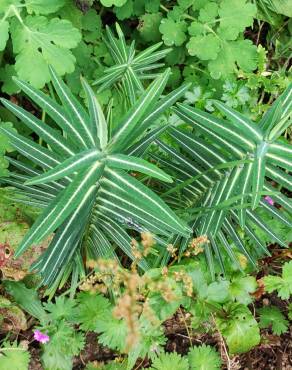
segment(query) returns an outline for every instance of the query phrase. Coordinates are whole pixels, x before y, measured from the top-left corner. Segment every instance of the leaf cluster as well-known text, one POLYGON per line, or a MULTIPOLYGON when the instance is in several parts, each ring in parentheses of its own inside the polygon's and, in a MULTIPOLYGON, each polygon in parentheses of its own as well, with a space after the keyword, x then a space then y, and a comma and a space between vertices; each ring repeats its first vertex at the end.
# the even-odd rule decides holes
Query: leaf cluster
MULTIPOLYGON (((70 21, 56 17, 56 12, 65 5, 65 0, 44 1, 44 0, 35 1, 27 0, 23 1, 15 0, 11 1, 5 1, 0 7, 0 51, 4 50, 11 34, 11 40, 15 57, 15 65, 5 64, 5 73, 11 76, 16 73, 21 78, 32 83, 35 87, 42 88, 50 79, 48 64, 53 65, 60 75, 73 72, 75 62, 75 58, 70 50, 76 47, 81 39, 81 35, 78 29, 75 28, 70 21), (50 16, 55 13, 55 17, 50 16)), ((7 92, 12 88, 7 86, 7 92)))

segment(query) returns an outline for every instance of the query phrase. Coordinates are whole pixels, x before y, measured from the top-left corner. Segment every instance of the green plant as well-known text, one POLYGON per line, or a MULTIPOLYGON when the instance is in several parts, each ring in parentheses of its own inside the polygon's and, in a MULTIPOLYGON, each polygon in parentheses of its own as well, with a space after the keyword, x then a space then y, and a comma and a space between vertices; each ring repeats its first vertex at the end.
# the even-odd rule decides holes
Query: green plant
POLYGON ((115 65, 104 70, 104 76, 95 81, 93 85, 99 85, 97 93, 101 92, 106 89, 119 82, 122 84, 125 98, 128 99, 130 104, 133 104, 139 96, 144 91, 143 80, 156 78, 158 73, 153 73, 153 70, 164 66, 164 63, 155 63, 166 56, 172 49, 168 49, 158 50, 162 43, 151 46, 135 56, 134 42, 133 40, 129 48, 125 44, 125 36, 117 23, 116 28, 118 36, 118 40, 116 40, 109 27, 106 28, 107 37, 106 44, 115 65))
MULTIPOLYGON (((211 243, 204 245, 205 252, 209 263, 211 274, 215 274, 212 251, 221 264, 222 272, 225 267, 220 254, 223 248, 235 262, 234 245, 254 266, 257 262, 241 240, 242 233, 240 229, 252 240, 253 245, 263 252, 268 253, 265 242, 260 239, 254 230, 254 226, 260 228, 273 240, 284 246, 288 245, 264 223, 257 211, 258 206, 291 228, 290 218, 263 199, 263 195, 270 193, 271 197, 284 208, 291 213, 291 202, 286 196, 270 185, 266 178, 270 178, 281 186, 291 190, 291 177, 286 171, 291 171, 291 165, 287 158, 291 156, 291 147, 280 139, 281 134, 289 127, 291 114, 291 85, 266 113, 258 124, 254 123, 238 112, 220 102, 214 103, 229 120, 219 119, 212 115, 180 103, 173 109, 183 123, 190 124, 189 128, 172 127, 168 130, 171 140, 182 148, 183 152, 172 147, 161 140, 156 140, 162 152, 166 153, 171 162, 161 155, 155 155, 155 159, 159 161, 168 168, 172 167, 177 175, 177 186, 167 189, 163 195, 164 200, 179 194, 182 189, 185 193, 184 198, 177 198, 186 203, 182 213, 193 226, 193 230, 197 236, 206 235, 211 243), (231 246, 228 241, 232 242, 231 246)), ((180 244, 181 254, 190 241, 186 240, 180 244)))
POLYGON ((189 368, 187 359, 178 354, 174 352, 175 353, 163 353, 158 357, 154 359, 152 365, 150 369, 153 370, 160 370, 164 369, 166 370, 170 370, 174 368, 180 370, 188 370, 189 368))
POLYGON ((268 275, 263 278, 265 289, 268 293, 273 293, 271 292, 277 291, 279 297, 284 300, 285 299, 289 299, 292 293, 292 261, 284 263, 282 270, 282 276, 278 276, 268 275))
POLYGON ((260 333, 258 325, 255 319, 249 309, 245 305, 237 303, 228 304, 224 307, 225 315, 220 316, 220 315, 216 318, 216 322, 220 331, 225 339, 228 345, 229 351, 231 354, 236 353, 240 353, 248 351, 255 346, 260 343, 260 333), (243 338, 242 333, 245 333, 243 338))
POLYGON ((75 58, 70 50, 76 47, 81 39, 81 35, 78 29, 75 28, 70 21, 56 17, 50 19, 48 16, 57 12, 60 8, 64 6, 65 0, 60 0, 48 1, 42 0, 38 1, 26 0, 6 0, 0 4, 0 51, 4 50, 9 37, 10 31, 15 57, 15 65, 6 64, 5 69, 7 74, 12 75, 16 73, 21 78, 28 81, 36 87, 40 88, 44 86, 50 79, 48 64, 51 64, 57 71, 60 76, 74 71, 75 58))
POLYGON ((194 347, 190 350, 188 354, 188 358, 191 370, 203 370, 207 368, 211 370, 219 370, 221 366, 221 361, 220 357, 216 351, 215 349, 210 346, 206 345, 202 344, 204 345, 194 347))
POLYGON ((285 317, 279 309, 278 307, 274 306, 270 306, 268 307, 262 307, 259 311, 260 316, 260 320, 259 324, 261 328, 268 328, 271 326, 272 330, 276 335, 280 335, 283 333, 287 332, 288 328, 288 322, 285 318, 285 317))
MULTIPOLYGON (((4 158, 4 155, 7 153, 12 151, 14 149, 12 149, 6 136, 2 134, 0 134, 0 177, 4 177, 8 175, 8 168, 9 164, 8 160, 4 158)), ((1 126, 5 126, 6 128, 11 129, 12 128, 12 124, 8 122, 4 122, 6 123, 1 123, 1 126)))
MULTIPOLYGON (((287 210, 291 210, 290 200, 265 180, 266 176, 287 189, 291 189, 289 171, 292 167, 286 157, 292 154, 290 146, 278 138, 289 125, 291 112, 291 85, 278 99, 257 125, 240 113, 216 100, 215 104, 228 121, 179 103, 173 110, 179 118, 177 126, 184 122, 190 126, 183 128, 168 124, 158 124, 160 116, 189 88, 185 85, 159 99, 169 76, 169 70, 158 76, 145 90, 135 69, 129 74, 122 64, 110 70, 103 82, 109 86, 121 79, 130 102, 139 98, 118 122, 106 121, 101 108, 88 84, 82 79, 88 105, 88 113, 51 68, 51 78, 62 105, 21 81, 15 81, 59 126, 59 130, 42 122, 21 108, 2 98, 3 104, 17 116, 49 146, 39 145, 3 127, 1 131, 10 139, 12 145, 21 153, 43 169, 43 173, 27 165, 14 161, 13 165, 27 173, 9 183, 21 189, 23 194, 32 197, 31 203, 45 209, 26 236, 15 255, 20 255, 32 244, 57 231, 49 247, 33 267, 41 273, 45 285, 57 284, 63 276, 68 276, 73 268, 75 279, 82 273, 81 256, 116 258, 116 254, 111 245, 112 240, 132 259, 131 237, 125 233, 125 226, 139 231, 149 231, 164 238, 157 239, 158 249, 181 236, 188 236, 190 229, 183 220, 187 220, 196 236, 206 235, 209 241, 203 245, 213 279, 215 274, 213 253, 224 271, 223 253, 227 253, 237 264, 235 246, 255 266, 258 255, 268 252, 265 243, 257 234, 254 227, 261 229, 272 239, 286 247, 285 242, 265 224, 258 212, 259 206, 271 216, 290 227, 291 223, 289 217, 263 199, 263 195, 272 195, 273 199, 287 210), (167 172, 171 172, 176 184, 160 194, 180 215, 180 219, 160 197, 124 170, 140 172, 165 182, 173 181, 167 172), (155 140, 161 151, 149 152, 151 157, 165 168, 166 173, 153 164, 140 158, 155 140), (246 234, 259 251, 251 253, 241 239, 246 234), (175 147, 157 139, 167 137, 175 147), (131 95, 129 89, 138 92, 131 95), (161 134, 167 130, 167 136, 161 134)), ((108 29, 111 52, 125 56, 124 62, 133 58, 133 43, 128 47, 118 26, 119 41, 115 39, 108 29)), ((156 47, 138 55, 141 68, 166 52, 153 52, 156 47)), ((191 240, 191 236, 181 241, 179 252, 180 257, 191 240)), ((170 257, 167 250, 162 251, 159 263, 166 264, 170 257)), ((141 260, 138 265, 145 270, 149 264, 146 260, 141 260)))
POLYGON ((142 146, 150 142, 161 130, 150 132, 145 139, 145 132, 155 119, 186 91, 186 85, 159 99, 169 76, 169 69, 154 81, 131 108, 113 128, 108 125, 93 92, 87 83, 83 80, 84 90, 88 98, 89 112, 88 114, 66 86, 58 77, 55 71, 51 68, 51 77, 62 106, 44 94, 36 90, 24 82, 16 81, 19 86, 41 107, 47 112, 59 127, 59 130, 45 124, 23 109, 2 98, 3 104, 14 113, 49 145, 50 149, 2 127, 1 132, 8 136, 13 147, 43 169, 43 173, 28 165, 16 161, 12 162, 25 173, 20 181, 14 180, 11 184, 22 189, 24 194, 31 197, 30 203, 45 209, 25 237, 16 254, 17 257, 30 246, 58 229, 49 247, 33 267, 43 275, 43 284, 48 285, 61 279, 62 275, 74 266, 80 269, 80 259, 85 247, 89 255, 115 258, 115 253, 108 240, 109 235, 132 259, 130 244, 131 239, 121 227, 121 222, 140 230, 146 229, 165 236, 174 231, 186 236, 190 230, 159 197, 139 181, 125 171, 138 171, 164 181, 172 182, 171 178, 156 166, 132 155, 142 146), (133 146, 138 137, 140 141, 133 146), (66 134, 62 136, 60 129, 66 134), (114 236, 111 229, 115 230, 114 236))
POLYGON ((131 369, 139 357, 147 357, 153 360, 152 369, 159 369, 177 361, 178 365, 189 369, 203 369, 207 363, 215 369, 220 368, 220 361, 216 352, 209 346, 192 347, 187 357, 182 358, 175 354, 163 354, 166 337, 162 329, 162 324, 180 310, 181 305, 192 319, 184 318, 188 335, 192 336, 193 331, 198 332, 208 330, 211 335, 220 330, 232 353, 238 353, 247 351, 259 342, 259 328, 251 312, 246 305, 252 301, 251 295, 255 290, 250 277, 244 277, 235 272, 232 280, 219 279, 213 283, 203 263, 181 264, 169 268, 166 274, 163 269, 150 269, 141 277, 134 272, 127 271, 110 261, 98 261, 96 275, 89 278, 79 288, 88 290, 79 292, 73 300, 63 296, 55 297, 54 302, 40 303, 33 290, 26 288, 20 281, 4 285, 18 304, 40 320, 40 324, 35 328, 49 336, 49 342, 42 345, 42 360, 48 367, 64 369, 70 369, 73 355, 77 354, 83 346, 84 334, 91 330, 99 334, 97 338, 99 343, 127 357, 127 369, 131 369), (106 283, 114 301, 96 291, 98 289, 105 291, 106 283), (132 296, 127 295, 134 285, 136 289, 136 295, 131 291, 132 296), (130 335, 133 341, 130 347, 126 347, 130 335), (135 327, 135 337, 131 336, 133 329, 129 322, 135 327), (125 312, 124 316, 117 316, 118 312, 125 312), (244 330, 245 336, 240 335, 244 330), (41 304, 42 310, 39 315, 41 304))
POLYGON ((22 346, 18 345, 16 341, 12 343, 5 341, 0 348, 0 366, 2 370, 12 368, 16 370, 28 370, 29 363, 30 359, 30 355, 28 351, 22 346))

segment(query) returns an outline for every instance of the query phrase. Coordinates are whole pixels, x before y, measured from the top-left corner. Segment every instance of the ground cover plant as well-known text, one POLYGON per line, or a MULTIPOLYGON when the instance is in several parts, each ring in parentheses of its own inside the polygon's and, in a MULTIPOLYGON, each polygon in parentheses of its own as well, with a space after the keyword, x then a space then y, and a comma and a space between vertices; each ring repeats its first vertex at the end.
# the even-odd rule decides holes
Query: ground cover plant
POLYGON ((0 368, 25 370, 122 369, 263 369, 290 368, 292 348, 290 336, 292 279, 291 242, 291 169, 292 158, 291 135, 292 87, 289 74, 291 47, 291 9, 286 1, 205 0, 149 1, 129 0, 103 1, 83 0, 7 0, 0 4, 0 206, 0 267, 2 278, 0 288, 0 368))

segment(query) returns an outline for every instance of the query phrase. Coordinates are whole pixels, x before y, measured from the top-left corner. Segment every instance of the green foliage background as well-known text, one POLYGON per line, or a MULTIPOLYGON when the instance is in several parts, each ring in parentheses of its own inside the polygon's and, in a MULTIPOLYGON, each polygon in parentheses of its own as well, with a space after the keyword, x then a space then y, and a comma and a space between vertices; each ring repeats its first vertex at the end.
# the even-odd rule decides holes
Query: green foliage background
MULTIPOLYGON (((175 91, 183 102, 171 111, 166 111, 151 127, 152 132, 169 123, 173 126, 156 141, 154 150, 142 160, 134 159, 124 170, 135 170, 142 165, 141 188, 146 192, 145 184, 152 186, 146 175, 155 175, 158 180, 171 181, 171 176, 176 180, 173 185, 154 183, 154 191, 162 196, 165 215, 171 207, 169 223, 176 212, 183 221, 194 222, 199 219, 216 221, 216 230, 230 214, 235 217, 232 205, 241 200, 236 199, 238 187, 231 188, 233 179, 241 190, 244 185, 236 183, 238 165, 248 169, 248 163, 237 163, 248 154, 263 161, 265 165, 255 164, 252 172, 261 174, 261 180, 257 183, 249 178, 248 188, 252 195, 248 217, 239 211, 236 227, 227 229, 228 240, 222 235, 210 242, 217 258, 196 256, 194 265, 182 257, 189 240, 176 238, 170 241, 179 244, 179 263, 170 268, 168 283, 176 294, 172 302, 167 302, 160 292, 148 290, 149 301, 158 322, 155 326, 142 315, 139 319, 141 337, 137 346, 128 353, 125 344, 128 329, 124 321, 112 316, 115 302, 112 291, 106 295, 76 292, 80 278, 86 274, 81 255, 63 266, 68 267, 59 273, 53 264, 44 272, 43 282, 52 285, 48 293, 51 299, 59 286, 69 288, 70 300, 66 292, 52 302, 43 303, 39 300, 35 281, 26 278, 25 284, 6 281, 2 284, 11 300, 1 299, 0 308, 15 310, 25 325, 25 316, 21 309, 39 321, 37 328, 51 335, 49 344, 42 347, 42 362, 46 369, 71 370, 73 358, 84 348, 86 331, 96 331, 98 342, 125 356, 118 362, 101 365, 101 369, 131 369, 138 357, 150 357, 152 370, 186 369, 203 369, 211 365, 214 370, 221 368, 221 360, 214 348, 205 345, 193 347, 186 356, 164 353, 165 337, 161 325, 182 306, 191 316, 190 330, 212 334, 219 330, 231 354, 247 352, 260 343, 261 330, 269 330, 276 335, 287 333, 292 307, 287 304, 292 292, 292 264, 283 262, 279 273, 266 272, 263 281, 266 293, 277 295, 283 302, 284 310, 274 305, 261 307, 254 312, 249 306, 253 302, 258 286, 254 274, 258 259, 269 252, 267 246, 275 241, 284 248, 291 240, 291 202, 288 198, 291 191, 291 162, 287 164, 291 154, 291 127, 280 107, 289 93, 292 35, 291 4, 284 0, 176 0, 1 0, 0 5, 0 80, 3 105, 0 109, 0 183, 19 187, 20 191, 13 193, 3 190, 0 201, 1 227, 9 219, 11 230, 18 231, 14 218, 25 217, 25 230, 40 214, 36 198, 43 207, 50 203, 43 198, 51 193, 44 188, 35 196, 29 185, 37 185, 48 175, 20 177, 8 170, 9 162, 31 171, 28 160, 16 153, 10 141, 15 137, 33 141, 43 149, 47 136, 43 137, 35 128, 44 123, 58 135, 56 121, 23 94, 21 89, 40 98, 39 88, 53 100, 65 98, 53 89, 62 84, 60 77, 67 83, 69 100, 85 115, 93 115, 95 96, 101 106, 95 106, 100 119, 108 125, 109 133, 101 147, 119 129, 121 120, 140 95, 150 107, 148 113, 168 100, 168 107, 175 102, 171 95, 175 91), (200 153, 208 159, 206 167, 199 162, 201 176, 212 165, 222 175, 230 172, 211 157, 207 149, 231 162, 230 186, 217 178, 213 190, 225 189, 223 203, 205 201, 197 204, 192 200, 194 187, 189 179, 194 174, 188 171, 197 163, 200 153), (120 46, 125 35, 127 45, 134 42, 127 52, 126 59, 120 62, 111 48, 109 25, 112 30, 117 21, 120 46), (191 299, 174 276, 177 271, 186 273, 192 280, 195 291, 191 299), (134 67, 136 84, 133 92, 124 79, 123 63, 134 67), (135 63, 143 51, 157 43, 149 63, 135 63), (162 97, 156 94, 157 102, 146 94, 157 86, 165 91, 162 97), (267 193, 277 202, 277 207, 271 207, 259 198, 267 193), (217 135, 218 142, 200 132, 200 124, 217 135), (252 152, 234 138, 238 133, 252 148, 252 152), (108 76, 116 68, 121 71, 108 84, 108 76), (202 152, 192 152, 193 142, 204 147, 202 152), (252 134, 260 126, 262 137, 258 141, 252 134), (241 151, 240 158, 229 156, 233 150, 241 151), (198 120, 199 108, 205 111, 202 120, 198 120), (219 139, 230 139, 226 148, 219 139), (223 128, 232 128, 232 134, 228 136, 223 128), (30 117, 24 111, 30 111, 34 116, 28 125, 30 117), (219 121, 222 130, 213 129, 219 121), (169 67, 160 80, 157 76, 169 67), (240 120, 245 124, 244 129, 237 124, 240 120), (160 169, 152 165, 152 160, 159 164, 160 169), (262 151, 267 141, 271 147, 262 151), (276 100, 286 88, 285 96, 276 100), (88 83, 80 82, 80 74, 88 83), (277 191, 269 185, 277 183, 277 191), (19 200, 26 204, 18 208, 19 200), (136 49, 135 59, 130 51, 136 49), (185 168, 177 164, 187 163, 185 168), (269 182, 264 184, 265 174, 269 182)), ((89 247, 81 239, 80 248, 85 246, 88 259, 106 255, 116 259, 123 253, 134 259, 129 247, 133 233, 139 231, 134 225, 129 236, 116 220, 111 224, 118 236, 114 241, 109 238, 109 224, 103 219, 105 226, 91 234, 84 223, 86 242, 94 236, 99 243, 98 253, 88 253, 89 247)), ((14 366, 18 370, 27 370, 30 354, 22 345, 7 339, 2 341, 0 352, 0 367, 14 366)), ((173 259, 162 243, 138 266, 159 287, 163 267, 173 259)), ((59 151, 62 143, 74 151, 74 140, 63 138, 50 143, 60 162, 58 170, 66 171, 68 165, 91 153, 81 152, 69 158, 59 151)), ((127 136, 125 142, 119 141, 113 157, 107 158, 110 167, 115 161, 131 160, 129 153, 123 151, 130 142, 127 136)), ((55 258, 59 252, 53 243, 41 263, 51 254, 55 258)), ((149 212, 158 215, 153 202, 144 206, 149 212)), ((184 237, 188 227, 181 222, 178 229, 184 237)), ((142 113, 135 122, 146 122, 142 113)), ((56 178, 63 187, 67 180, 56 178)), ((60 214, 66 203, 62 202, 58 209, 60 214)), ((97 217, 89 220, 99 226, 97 217)), ((100 156, 98 149, 92 149, 95 156, 100 156)), ((94 369, 96 364, 87 364, 88 369, 94 369)), ((42 236, 53 231, 47 228, 42 236)), ((126 193, 124 200, 132 198, 126 193)), ((203 227, 199 231, 211 231, 203 227)), ((5 315, 0 315, 1 324, 5 315)))

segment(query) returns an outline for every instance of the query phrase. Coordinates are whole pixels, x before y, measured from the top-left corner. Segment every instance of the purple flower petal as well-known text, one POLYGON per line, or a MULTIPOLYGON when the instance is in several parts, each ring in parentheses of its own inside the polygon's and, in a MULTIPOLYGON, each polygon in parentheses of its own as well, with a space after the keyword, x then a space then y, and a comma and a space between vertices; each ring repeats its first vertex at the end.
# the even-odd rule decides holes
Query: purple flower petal
POLYGON ((273 206, 274 204, 274 200, 269 196, 265 196, 264 199, 267 203, 273 206))
POLYGON ((34 333, 34 339, 39 342, 43 344, 48 343, 50 339, 49 336, 43 333, 38 330, 35 330, 34 333))

